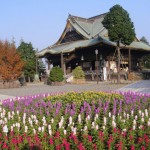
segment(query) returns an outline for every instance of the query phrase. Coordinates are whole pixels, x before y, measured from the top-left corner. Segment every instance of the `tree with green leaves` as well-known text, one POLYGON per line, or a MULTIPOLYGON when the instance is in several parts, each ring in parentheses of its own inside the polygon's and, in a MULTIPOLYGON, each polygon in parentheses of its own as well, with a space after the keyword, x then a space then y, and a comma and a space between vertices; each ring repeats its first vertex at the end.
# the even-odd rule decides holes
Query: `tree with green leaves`
POLYGON ((146 38, 145 36, 141 36, 143 37, 139 40, 148 45, 149 45, 149 43, 146 38))
POLYGON ((125 10, 119 5, 116 5, 111 8, 110 9, 110 10, 106 15, 102 23, 103 23, 104 27, 108 30, 108 35, 110 40, 117 43, 118 61, 117 59, 118 63, 117 67, 118 73, 117 82, 120 83, 120 43, 122 43, 126 45, 130 45, 133 41, 135 38, 135 32, 134 25, 129 16, 128 12, 125 10))
POLYGON ((22 60, 26 61, 25 62, 25 66, 23 72, 24 70, 24 75, 27 80, 28 78, 29 83, 30 81, 30 80, 34 78, 34 74, 36 73, 36 58, 35 51, 31 43, 27 43, 22 40, 18 48, 17 47, 17 51, 20 53, 22 60))

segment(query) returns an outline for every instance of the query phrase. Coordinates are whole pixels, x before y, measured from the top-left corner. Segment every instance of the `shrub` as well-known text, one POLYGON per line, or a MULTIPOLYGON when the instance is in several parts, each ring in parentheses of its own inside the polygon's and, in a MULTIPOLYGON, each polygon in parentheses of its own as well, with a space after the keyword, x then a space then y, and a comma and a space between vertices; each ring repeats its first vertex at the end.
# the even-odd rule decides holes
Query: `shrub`
POLYGON ((73 71, 73 75, 75 79, 84 79, 85 77, 85 75, 81 67, 80 66, 76 67, 73 71))
POLYGON ((57 67, 53 67, 51 71, 50 70, 50 75, 48 80, 52 82, 62 82, 64 78, 63 77, 63 72, 61 68, 57 67))

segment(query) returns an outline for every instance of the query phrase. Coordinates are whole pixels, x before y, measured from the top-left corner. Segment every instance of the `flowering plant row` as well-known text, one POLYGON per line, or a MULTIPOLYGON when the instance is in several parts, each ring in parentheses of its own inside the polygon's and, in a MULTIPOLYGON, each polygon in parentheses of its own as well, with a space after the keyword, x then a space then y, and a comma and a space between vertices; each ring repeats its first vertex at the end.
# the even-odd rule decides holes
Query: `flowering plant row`
POLYGON ((8 100, 4 101, 0 108, 0 149, 47 149, 67 149, 65 150, 74 149, 84 150, 87 149, 103 149, 116 149, 120 150, 129 149, 135 150, 133 149, 150 149, 150 95, 144 95, 132 93, 121 93, 121 95, 107 100, 103 92, 99 99, 83 100, 80 102, 74 101, 67 103, 63 103, 62 100, 55 101, 55 96, 50 96, 54 99, 51 102, 49 97, 45 99, 41 95, 37 97, 27 97, 13 101, 8 100))

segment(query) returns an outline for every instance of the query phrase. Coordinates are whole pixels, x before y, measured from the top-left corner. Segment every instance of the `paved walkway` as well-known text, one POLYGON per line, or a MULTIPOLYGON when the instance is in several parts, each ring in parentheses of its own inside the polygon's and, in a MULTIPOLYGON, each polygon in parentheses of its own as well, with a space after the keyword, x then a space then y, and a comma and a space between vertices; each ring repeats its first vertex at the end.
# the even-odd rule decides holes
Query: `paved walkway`
POLYGON ((38 94, 53 93, 67 92, 76 91, 91 91, 89 90, 98 91, 108 91, 106 92, 113 91, 125 91, 123 92, 131 91, 135 92, 146 93, 150 94, 150 80, 146 80, 142 81, 139 81, 135 83, 127 85, 128 84, 115 84, 107 82, 99 82, 99 84, 96 84, 96 82, 87 83, 87 84, 78 85, 72 84, 68 84, 61 86, 52 86, 44 85, 43 83, 33 84, 29 84, 20 88, 4 89, 0 89, 0 100, 3 100, 9 98, 14 98, 17 96, 25 96, 38 94))
POLYGON ((150 80, 141 80, 143 81, 139 81, 135 83, 128 85, 117 90, 117 91, 121 91, 125 92, 129 91, 142 93, 145 94, 150 94, 150 80))

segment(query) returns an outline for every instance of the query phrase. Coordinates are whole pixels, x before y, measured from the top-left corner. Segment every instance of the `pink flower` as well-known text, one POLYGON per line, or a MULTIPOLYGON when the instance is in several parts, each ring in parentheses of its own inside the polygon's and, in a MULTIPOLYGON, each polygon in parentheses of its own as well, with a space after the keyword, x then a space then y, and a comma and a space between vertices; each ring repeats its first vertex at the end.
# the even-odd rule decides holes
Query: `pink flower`
POLYGON ((131 150, 135 150, 135 148, 132 144, 131 149, 131 150))
POLYGON ((85 148, 81 142, 78 146, 78 149, 81 150, 85 150, 85 148))
POLYGON ((104 133, 101 131, 99 131, 99 137, 101 141, 103 141, 104 133))
POLYGON ((147 149, 143 146, 141 146, 141 150, 145 150, 147 149))
POLYGON ((88 135, 88 141, 91 142, 92 142, 92 136, 88 135))
POLYGON ((5 142, 4 143, 2 147, 2 149, 8 149, 9 148, 5 142))
POLYGON ((52 138, 51 137, 49 141, 50 145, 53 145, 54 143, 52 138))

